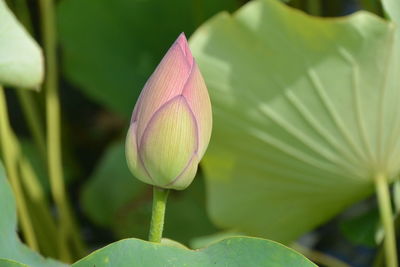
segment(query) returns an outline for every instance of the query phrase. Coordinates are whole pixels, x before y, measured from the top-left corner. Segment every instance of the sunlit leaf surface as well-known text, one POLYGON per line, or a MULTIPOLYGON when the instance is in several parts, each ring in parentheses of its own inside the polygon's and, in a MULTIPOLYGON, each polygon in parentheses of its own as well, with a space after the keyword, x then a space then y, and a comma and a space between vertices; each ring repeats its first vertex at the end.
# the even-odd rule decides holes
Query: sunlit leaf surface
POLYGON ((4 85, 27 88, 38 89, 43 77, 43 61, 41 51, 36 43, 17 20, 6 5, 4 0, 0 0, 0 85, 4 85))
POLYGON ((390 19, 394 21, 395 23, 399 24, 400 22, 400 1, 396 0, 381 0, 383 7, 388 15, 389 15, 390 19))
POLYGON ((191 47, 210 90, 214 114, 213 136, 203 163, 207 180, 209 212, 214 222, 223 227, 284 242, 292 240, 309 230, 326 221, 349 205, 361 199, 373 191, 373 178, 381 172, 391 180, 400 170, 400 118, 399 109, 400 85, 398 81, 398 45, 394 38, 394 26, 371 14, 362 11, 348 17, 332 19, 311 17, 274 0, 259 0, 250 2, 233 15, 221 13, 204 24, 191 38, 191 47))

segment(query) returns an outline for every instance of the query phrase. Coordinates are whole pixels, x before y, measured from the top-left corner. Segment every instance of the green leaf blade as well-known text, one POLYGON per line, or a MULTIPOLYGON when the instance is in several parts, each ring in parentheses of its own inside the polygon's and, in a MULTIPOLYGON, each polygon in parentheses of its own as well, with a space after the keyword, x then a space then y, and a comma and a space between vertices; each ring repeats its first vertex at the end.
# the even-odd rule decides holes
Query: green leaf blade
POLYGON ((284 242, 291 241, 337 214, 346 207, 373 192, 373 176, 380 172, 385 173, 391 181, 399 171, 400 145, 397 138, 400 125, 396 102, 400 97, 400 89, 394 78, 398 67, 394 48, 393 27, 381 19, 366 12, 359 12, 348 17, 336 19, 323 19, 309 16, 275 1, 260 0, 250 2, 232 16, 226 13, 219 14, 200 28, 191 39, 191 46, 209 89, 214 111, 214 127, 210 145, 203 162, 209 195, 208 204, 210 216, 219 226, 284 242))
POLYGON ((156 267, 181 266, 204 267, 205 266, 231 266, 229 267, 241 266, 316 266, 303 256, 292 250, 275 242, 261 239, 245 237, 234 237, 222 241, 212 245, 210 247, 196 251, 149 242, 137 239, 127 239, 119 241, 97 251, 72 265, 73 267, 94 266, 120 266, 118 267, 152 266, 156 267))

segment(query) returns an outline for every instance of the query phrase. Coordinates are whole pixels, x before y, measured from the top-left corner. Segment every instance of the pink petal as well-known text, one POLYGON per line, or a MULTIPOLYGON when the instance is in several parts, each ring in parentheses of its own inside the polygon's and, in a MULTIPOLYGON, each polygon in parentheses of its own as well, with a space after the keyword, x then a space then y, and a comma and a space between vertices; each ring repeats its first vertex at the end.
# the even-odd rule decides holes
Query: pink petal
POLYGON ((181 33, 176 41, 180 46, 187 60, 190 65, 191 67, 193 63, 193 57, 188 44, 186 37, 184 33, 181 33))
POLYGON ((180 95, 187 80, 190 74, 193 60, 190 52, 188 49, 186 39, 184 35, 180 35, 177 41, 172 46, 162 60, 152 75, 147 82, 140 96, 133 113, 132 121, 138 120, 137 136, 139 144, 144 130, 147 124, 155 112, 165 103, 175 96, 180 95))
POLYGON ((198 67, 194 60, 191 74, 184 88, 183 93, 197 121, 198 126, 199 148, 198 155, 200 160, 201 159, 208 145, 211 136, 212 124, 212 113, 210 100, 206 86, 198 67))

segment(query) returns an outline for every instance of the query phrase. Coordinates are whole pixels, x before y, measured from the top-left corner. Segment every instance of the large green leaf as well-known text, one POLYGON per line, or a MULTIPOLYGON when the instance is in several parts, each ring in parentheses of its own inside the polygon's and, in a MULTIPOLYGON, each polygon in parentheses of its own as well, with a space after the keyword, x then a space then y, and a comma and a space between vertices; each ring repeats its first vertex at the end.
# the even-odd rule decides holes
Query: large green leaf
POLYGON ((212 15, 223 9, 233 10, 237 4, 237 0, 204 0, 200 1, 172 0, 168 1, 158 0, 135 1, 129 0, 63 0, 58 7, 60 38, 64 54, 64 69, 68 78, 82 89, 88 96, 127 117, 131 114, 136 98, 147 80, 168 48, 181 32, 186 32, 189 36, 197 26, 212 15))
POLYGON ((0 209, 1 213, 0 220, 0 265, 6 260, 10 261, 4 266, 20 266, 16 263, 12 265, 14 261, 28 265, 32 267, 61 267, 66 265, 53 260, 44 258, 24 245, 18 238, 16 230, 17 223, 16 210, 16 206, 12 191, 6 179, 3 167, 0 163, 0 209))
POLYGON ((277 266, 282 267, 301 266, 316 266, 303 256, 292 250, 275 242, 261 239, 244 237, 237 237, 224 240, 207 248, 199 250, 192 250, 159 244, 136 239, 126 239, 112 244, 95 252, 74 264, 71 266, 76 267, 96 266, 141 267, 145 266, 160 267, 181 267, 186 266, 197 267, 214 266, 218 267, 227 266, 231 267, 248 266, 266 266, 270 267, 277 266))
POLYGON ((195 249, 205 248, 206 247, 212 244, 223 240, 228 238, 240 236, 243 236, 243 234, 234 232, 233 231, 230 231, 226 232, 218 232, 211 235, 197 237, 192 239, 190 242, 190 248, 195 249))
POLYGON ((191 40, 191 47, 207 83, 213 104, 214 126, 210 146, 203 162, 207 181, 209 214, 216 224, 223 227, 284 242, 290 241, 327 220, 351 204, 361 199, 373 191, 373 178, 379 173, 385 174, 390 181, 400 170, 400 116, 399 111, 400 85, 396 80, 399 67, 393 26, 368 12, 358 12, 348 17, 333 19, 312 17, 274 0, 259 0, 250 2, 233 15, 221 13, 200 27, 191 40))
POLYGON ((23 264, 10 260, 4 259, 0 259, 0 266, 3 267, 28 267, 26 266, 30 267, 27 265, 23 264))
POLYGON ((386 12, 392 20, 398 24, 400 23, 400 1, 396 0, 381 0, 382 4, 386 12))
POLYGON ((11 12, 3 0, 0 0, 0 85, 5 85, 19 87, 38 89, 43 77, 43 61, 41 51, 39 47, 11 12))
MULTIPOLYGON (((124 143, 119 142, 110 146, 100 160, 97 167, 82 191, 82 205, 85 212, 94 222, 101 226, 111 228, 118 238, 136 237, 145 239, 148 235, 152 201, 152 188, 133 177, 126 164, 124 143)), ((205 207, 204 188, 202 176, 198 175, 191 186, 187 190, 181 191, 174 191, 169 195, 166 217, 164 236, 186 243, 196 235, 207 235, 215 232, 216 230, 210 222, 206 213, 205 207)))

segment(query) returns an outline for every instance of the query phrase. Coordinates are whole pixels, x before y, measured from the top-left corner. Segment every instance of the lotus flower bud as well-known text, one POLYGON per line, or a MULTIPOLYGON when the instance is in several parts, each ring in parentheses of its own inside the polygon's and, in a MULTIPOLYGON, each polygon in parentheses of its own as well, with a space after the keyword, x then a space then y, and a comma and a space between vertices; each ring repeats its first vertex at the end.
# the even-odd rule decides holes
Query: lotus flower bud
POLYGON ((202 76, 189 48, 184 34, 182 33, 171 47, 145 85, 134 108, 126 142, 126 155, 129 168, 136 177, 146 183, 163 188, 176 189, 181 190, 190 185, 197 171, 198 164, 204 154, 210 139, 212 124, 212 116, 210 99, 202 76))

